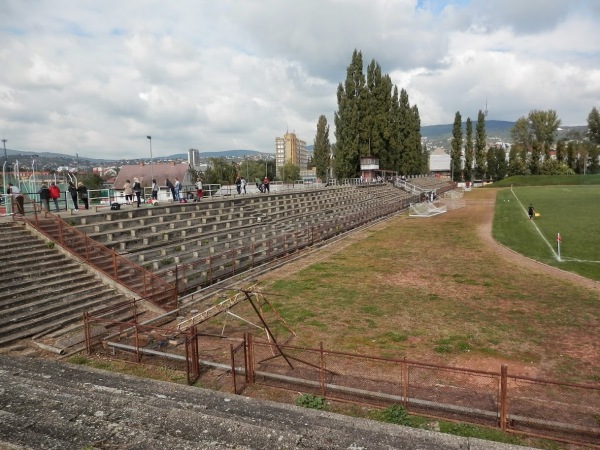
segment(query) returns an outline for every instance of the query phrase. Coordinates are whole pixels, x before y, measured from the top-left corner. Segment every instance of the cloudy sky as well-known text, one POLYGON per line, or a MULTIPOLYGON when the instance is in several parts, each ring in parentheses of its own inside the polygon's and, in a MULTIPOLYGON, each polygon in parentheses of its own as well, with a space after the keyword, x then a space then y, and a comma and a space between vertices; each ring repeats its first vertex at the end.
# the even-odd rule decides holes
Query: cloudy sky
POLYGON ((365 67, 374 58, 419 108, 423 125, 453 123, 455 111, 473 119, 488 105, 488 119, 513 121, 535 109, 555 109, 564 125, 584 125, 592 107, 600 107, 600 0, 107 0, 0 0, 0 134, 9 149, 40 152, 51 151, 100 159, 148 157, 150 134, 154 156, 183 152, 192 147, 202 151, 244 149, 274 152, 274 138, 292 130, 309 145, 313 143, 318 117, 324 113, 331 127, 330 138, 335 142, 333 116, 337 108, 336 88, 343 81, 354 49, 362 51, 365 67))

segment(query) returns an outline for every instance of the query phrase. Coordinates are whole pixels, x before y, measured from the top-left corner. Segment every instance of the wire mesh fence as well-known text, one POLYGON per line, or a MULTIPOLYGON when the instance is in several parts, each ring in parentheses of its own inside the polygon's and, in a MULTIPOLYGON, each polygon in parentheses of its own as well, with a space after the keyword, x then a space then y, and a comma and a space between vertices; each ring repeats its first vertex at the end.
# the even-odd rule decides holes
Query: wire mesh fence
POLYGON ((323 349, 296 347, 252 340, 248 346, 249 359, 253 363, 247 367, 250 380, 272 386, 320 396, 332 401, 342 401, 385 407, 402 404, 411 413, 499 428, 504 431, 521 433, 578 443, 600 443, 600 386, 573 384, 508 375, 508 366, 502 366, 499 372, 480 371, 425 363, 415 361, 386 359, 337 352, 323 349))

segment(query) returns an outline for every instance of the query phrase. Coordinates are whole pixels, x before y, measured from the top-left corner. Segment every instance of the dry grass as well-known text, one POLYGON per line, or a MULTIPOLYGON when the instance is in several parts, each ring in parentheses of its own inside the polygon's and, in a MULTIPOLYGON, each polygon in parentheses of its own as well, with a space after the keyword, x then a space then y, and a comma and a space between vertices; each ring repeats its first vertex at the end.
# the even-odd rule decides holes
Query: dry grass
POLYGON ((387 357, 402 357, 463 367, 498 371, 501 363, 507 363, 511 373, 577 382, 600 383, 600 346, 599 342, 600 291, 558 277, 545 268, 495 246, 480 231, 490 229, 495 192, 491 190, 475 190, 467 195, 467 207, 427 219, 396 218, 352 238, 341 245, 325 249, 318 258, 273 272, 263 279, 263 290, 274 294, 269 298, 298 335, 293 344, 316 347, 321 340, 326 348, 387 357))

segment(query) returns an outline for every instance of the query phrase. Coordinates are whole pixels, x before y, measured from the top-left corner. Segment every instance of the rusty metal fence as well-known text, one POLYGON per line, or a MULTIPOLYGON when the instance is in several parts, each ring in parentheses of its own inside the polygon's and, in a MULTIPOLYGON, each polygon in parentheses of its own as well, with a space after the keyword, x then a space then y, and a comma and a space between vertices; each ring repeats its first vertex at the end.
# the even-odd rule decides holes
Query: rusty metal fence
MULTIPOLYGON (((332 401, 358 403, 382 407, 398 404, 405 406, 409 413, 499 428, 507 432, 513 432, 576 443, 600 443, 600 386, 583 385, 509 375, 507 366, 503 365, 498 372, 473 370, 425 363, 404 359, 386 359, 313 348, 304 348, 258 341, 247 335, 246 340, 246 380, 271 386, 321 396, 332 401)), ((239 366, 232 366, 232 371, 239 371, 239 366)))
POLYGON ((173 310, 177 308, 177 293, 175 285, 169 283, 142 267, 119 255, 114 251, 95 241, 66 222, 61 217, 46 211, 40 211, 34 206, 31 213, 22 218, 39 232, 56 242, 67 251, 80 258, 108 277, 145 299, 166 310, 173 310))
POLYGON ((194 384, 199 378, 201 373, 199 347, 199 335, 197 327, 193 326, 184 331, 141 323, 138 320, 139 305, 140 301, 133 301, 107 307, 101 310, 83 313, 83 327, 86 352, 91 355, 94 347, 100 344, 105 348, 131 355, 134 361, 140 363, 144 357, 150 360, 163 357, 174 369, 186 372, 188 384, 194 384), (121 311, 129 309, 132 319, 128 321, 110 319, 110 312, 115 311, 121 311))

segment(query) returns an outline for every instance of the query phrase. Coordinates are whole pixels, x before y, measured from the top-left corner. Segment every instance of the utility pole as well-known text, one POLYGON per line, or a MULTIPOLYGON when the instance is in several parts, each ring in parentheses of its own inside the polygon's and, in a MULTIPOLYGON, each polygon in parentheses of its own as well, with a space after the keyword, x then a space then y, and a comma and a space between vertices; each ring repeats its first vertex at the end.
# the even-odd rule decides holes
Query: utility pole
POLYGON ((7 154, 6 145, 7 139, 2 139, 3 144, 4 148, 5 163, 8 164, 7 161, 7 154))

